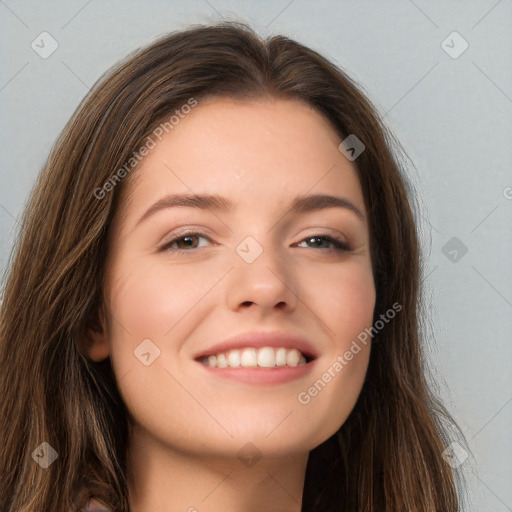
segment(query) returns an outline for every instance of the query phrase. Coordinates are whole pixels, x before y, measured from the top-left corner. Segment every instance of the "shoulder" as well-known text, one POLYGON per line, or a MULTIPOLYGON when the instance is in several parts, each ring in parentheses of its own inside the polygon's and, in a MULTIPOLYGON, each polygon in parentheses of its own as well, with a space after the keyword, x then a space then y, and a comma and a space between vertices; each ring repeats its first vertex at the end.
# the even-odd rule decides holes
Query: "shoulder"
POLYGON ((112 509, 108 507, 101 502, 95 499, 90 498, 87 502, 86 502, 84 507, 79 510, 78 512, 112 512, 112 509))

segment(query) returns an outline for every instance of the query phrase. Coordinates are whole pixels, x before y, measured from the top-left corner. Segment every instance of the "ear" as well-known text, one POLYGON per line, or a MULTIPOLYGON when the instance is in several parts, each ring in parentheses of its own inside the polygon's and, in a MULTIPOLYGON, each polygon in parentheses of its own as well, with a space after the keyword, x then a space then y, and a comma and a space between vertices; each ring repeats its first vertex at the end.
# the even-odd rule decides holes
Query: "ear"
POLYGON ((100 306, 96 312, 90 320, 88 330, 87 328, 86 350, 86 354, 93 362, 99 362, 104 360, 110 356, 110 345, 108 337, 108 333, 106 319, 106 314, 103 306, 100 306))

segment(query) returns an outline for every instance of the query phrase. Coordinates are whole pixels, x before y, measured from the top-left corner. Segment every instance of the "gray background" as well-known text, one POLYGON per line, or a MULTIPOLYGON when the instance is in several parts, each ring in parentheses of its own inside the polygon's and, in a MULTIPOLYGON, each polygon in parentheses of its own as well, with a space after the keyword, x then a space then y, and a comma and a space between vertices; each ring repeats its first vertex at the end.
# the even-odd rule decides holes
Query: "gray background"
MULTIPOLYGON (((0 185, 0 270, 5 269, 17 227, 17 221, 28 193, 56 137, 86 92, 106 69, 130 51, 171 30, 186 28, 189 24, 216 22, 224 18, 249 22, 262 36, 282 32, 326 55, 358 80, 403 144, 417 169, 410 172, 422 205, 420 226, 426 259, 425 276, 426 298, 432 302, 432 318, 436 343, 428 352, 445 401, 468 439, 472 454, 458 468, 468 476, 473 504, 469 509, 481 512, 512 511, 512 451, 510 431, 512 416, 511 356, 512 304, 512 164, 512 0, 446 1, 381 1, 285 0, 250 2, 237 0, 149 1, 114 1, 82 0, 45 2, 0 0, 1 63, 0 67, 1 151, 0 185), (470 47, 457 58, 452 58, 440 44, 454 31, 458 31, 470 47), (46 30, 58 43, 58 49, 45 60, 31 48, 32 41, 47 52, 51 41, 38 36, 46 30)), ((445 44, 452 53, 462 50, 463 42, 450 36, 445 44)))

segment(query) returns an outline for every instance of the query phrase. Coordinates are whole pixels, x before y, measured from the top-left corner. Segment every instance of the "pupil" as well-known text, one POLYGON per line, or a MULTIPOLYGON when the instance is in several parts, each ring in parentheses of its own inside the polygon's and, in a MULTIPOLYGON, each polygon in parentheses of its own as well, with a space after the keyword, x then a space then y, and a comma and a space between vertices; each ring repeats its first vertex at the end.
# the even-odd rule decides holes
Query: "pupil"
MULTIPOLYGON (((191 242, 191 241, 193 237, 189 235, 182 237, 182 241, 188 240, 190 242, 191 242)), ((188 243, 188 242, 184 244, 188 247, 190 247, 192 244, 193 246, 193 243, 188 243)))

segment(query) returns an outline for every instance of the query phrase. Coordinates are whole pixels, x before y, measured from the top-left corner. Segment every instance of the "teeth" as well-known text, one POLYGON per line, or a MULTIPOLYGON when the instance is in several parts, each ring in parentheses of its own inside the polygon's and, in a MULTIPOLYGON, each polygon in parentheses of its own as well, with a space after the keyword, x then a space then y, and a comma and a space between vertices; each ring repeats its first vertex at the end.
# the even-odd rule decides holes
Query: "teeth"
POLYGON ((294 349, 289 351, 286 356, 286 360, 287 366, 297 366, 300 360, 300 356, 301 356, 300 352, 294 349))
POLYGON ((257 356, 257 360, 258 366, 263 367, 275 367, 275 362, 274 349, 270 347, 264 347, 259 350, 257 356))
MULTIPOLYGON (((240 351, 236 350, 233 350, 228 353, 228 365, 231 367, 237 367, 241 365, 240 351)), ((214 357, 215 359, 215 356, 211 356, 214 357)))
POLYGON ((224 368, 228 367, 228 363, 226 357, 226 355, 221 353, 222 354, 217 355, 217 357, 216 366, 220 368, 224 368))
POLYGON ((282 348, 278 348, 276 352, 275 358, 275 362, 276 366, 280 367, 282 366, 286 366, 286 349, 282 348))
POLYGON ((287 349, 282 347, 275 349, 272 347, 263 347, 258 349, 254 348, 247 348, 240 350, 235 349, 228 352, 210 356, 203 358, 202 363, 210 367, 222 368, 233 367, 240 367, 251 368, 260 367, 267 368, 288 366, 291 367, 301 366, 307 363, 303 354, 298 349, 287 349))
MULTIPOLYGON (((256 367, 257 365, 257 353, 256 349, 252 348, 247 348, 249 349, 244 349, 241 353, 241 366, 246 367, 256 367)), ((217 358, 222 355, 223 354, 218 354, 217 358)))

